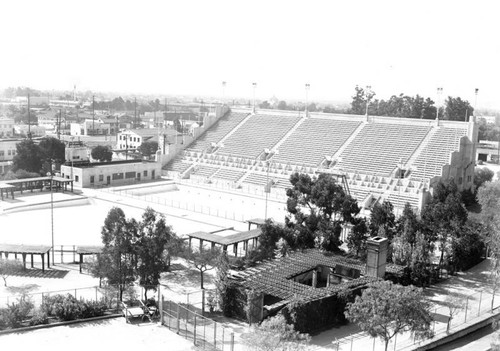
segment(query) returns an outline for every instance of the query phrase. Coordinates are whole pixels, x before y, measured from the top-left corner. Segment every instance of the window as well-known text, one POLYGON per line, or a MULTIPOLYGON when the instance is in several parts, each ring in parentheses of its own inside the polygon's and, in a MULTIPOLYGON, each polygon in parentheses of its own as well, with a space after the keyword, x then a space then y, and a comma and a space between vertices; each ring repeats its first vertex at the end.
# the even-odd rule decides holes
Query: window
POLYGON ((148 173, 148 172, 146 169, 143 173, 144 177, 147 177, 148 173))
POLYGON ((90 176, 90 183, 93 184, 95 179, 95 177, 94 176, 90 176))
POLYGON ((112 180, 119 180, 124 178, 124 174, 122 173, 115 173, 113 174, 112 175, 112 180))
POLYGON ((99 182, 102 182, 103 180, 103 175, 101 175, 103 174, 99 175, 99 182))
POLYGON ((75 175, 75 182, 79 182, 79 176, 77 175, 75 175))
POLYGON ((11 153, 11 150, 8 150, 8 154, 10 157, 11 153))
POLYGON ((15 155, 16 154, 16 150, 12 150, 12 155, 15 155))
POLYGON ((458 183, 461 184, 463 183, 463 178, 461 177, 459 177, 458 183))
POLYGON ((127 172, 125 173, 125 177, 126 179, 135 178, 136 174, 135 171, 131 171, 133 172, 127 172))
POLYGON ((2 149, 0 152, 0 157, 3 156, 4 156, 4 152, 2 149))

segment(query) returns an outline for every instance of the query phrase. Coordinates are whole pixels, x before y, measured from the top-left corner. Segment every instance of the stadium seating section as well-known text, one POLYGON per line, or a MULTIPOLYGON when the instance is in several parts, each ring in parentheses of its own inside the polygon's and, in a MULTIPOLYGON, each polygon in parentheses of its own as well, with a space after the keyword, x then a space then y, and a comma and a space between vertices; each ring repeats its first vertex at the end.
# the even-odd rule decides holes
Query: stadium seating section
POLYGON ((263 191, 266 184, 271 184, 271 192, 283 194, 285 189, 290 186, 289 177, 293 172, 303 172, 312 175, 325 169, 344 174, 351 194, 362 203, 377 202, 389 199, 396 207, 403 207, 406 202, 418 209, 421 192, 432 177, 441 175, 443 165, 449 163, 451 153, 459 149, 460 138, 468 134, 466 125, 436 124, 432 121, 404 121, 400 119, 381 119, 369 122, 361 116, 317 115, 306 117, 291 113, 275 114, 235 112, 229 112, 165 167, 169 173, 198 182, 213 183, 223 182, 235 188, 254 188, 263 191), (398 168, 405 169, 406 177, 402 180, 395 173, 398 168), (212 148, 213 143, 217 144, 217 148, 212 148), (264 153, 265 148, 272 153, 264 153))

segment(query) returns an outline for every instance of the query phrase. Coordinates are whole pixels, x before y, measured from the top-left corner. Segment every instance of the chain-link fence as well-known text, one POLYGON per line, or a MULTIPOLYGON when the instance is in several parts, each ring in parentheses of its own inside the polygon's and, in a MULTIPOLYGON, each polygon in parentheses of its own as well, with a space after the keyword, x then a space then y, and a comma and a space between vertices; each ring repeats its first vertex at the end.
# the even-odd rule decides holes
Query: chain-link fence
POLYGON ((187 339, 192 341, 195 346, 204 350, 234 351, 234 334, 230 329, 226 328, 221 324, 211 319, 205 317, 201 314, 193 311, 186 305, 167 300, 162 296, 160 313, 161 319, 161 324, 187 339))
MULTIPOLYGON (((417 340, 412 337, 410 333, 399 334, 390 340, 387 349, 396 351, 413 349, 426 341, 438 339, 457 331, 469 325, 472 325, 492 315, 500 305, 500 297, 494 295, 490 292, 486 290, 469 295, 458 297, 453 304, 448 303, 448 305, 455 305, 455 307, 448 307, 446 301, 440 302, 435 302, 434 306, 431 310, 433 321, 431 325, 434 335, 433 339, 421 340, 417 340), (450 319, 450 309, 452 312, 452 316, 450 319)), ((379 338, 373 338, 365 333, 360 333, 343 338, 334 340, 332 343, 334 351, 346 351, 361 350, 380 351, 385 350, 385 343, 379 338)))

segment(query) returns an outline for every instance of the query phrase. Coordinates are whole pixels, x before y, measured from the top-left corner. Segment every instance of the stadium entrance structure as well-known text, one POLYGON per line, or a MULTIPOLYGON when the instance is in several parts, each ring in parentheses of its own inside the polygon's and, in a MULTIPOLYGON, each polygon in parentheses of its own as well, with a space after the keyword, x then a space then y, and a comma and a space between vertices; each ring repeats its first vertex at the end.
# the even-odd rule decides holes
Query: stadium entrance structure
POLYGON ((387 200, 391 201, 399 214, 407 202, 419 212, 431 195, 433 187, 441 180, 454 179, 460 190, 473 188, 477 128, 474 118, 467 122, 331 114, 313 113, 307 116, 288 111, 253 111, 240 109, 229 111, 193 142, 164 168, 163 174, 175 178, 184 183, 200 183, 217 188, 223 188, 265 196, 266 187, 272 193, 285 198, 285 188, 290 187, 289 176, 295 172, 313 175, 319 172, 327 172, 341 175, 352 196, 356 198, 367 215, 374 204, 387 200), (264 150, 279 150, 279 153, 268 154, 264 150))

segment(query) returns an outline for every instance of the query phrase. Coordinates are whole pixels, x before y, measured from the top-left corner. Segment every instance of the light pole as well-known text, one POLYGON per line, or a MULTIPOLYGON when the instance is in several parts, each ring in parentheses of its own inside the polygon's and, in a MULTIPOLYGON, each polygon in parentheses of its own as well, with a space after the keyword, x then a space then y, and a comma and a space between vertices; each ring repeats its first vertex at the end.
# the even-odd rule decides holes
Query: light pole
POLYGON ((438 87, 437 90, 437 96, 436 113, 436 120, 440 119, 439 118, 440 101, 440 97, 443 91, 443 89, 442 87, 438 87))
POLYGON ((257 112, 256 111, 255 93, 257 84, 258 83, 254 82, 252 83, 253 89, 253 113, 257 112))
POLYGON ((366 118, 368 118, 368 109, 370 100, 372 96, 371 87, 369 84, 367 87, 366 85, 366 99, 367 97, 366 104, 366 118))
POLYGON ((478 93, 479 89, 477 88, 475 88, 475 96, 474 111, 473 115, 476 116, 477 116, 476 109, 477 105, 477 101, 478 93))
POLYGON ((46 175, 50 175, 50 183, 51 213, 51 244, 52 260, 52 264, 55 265, 54 258, 55 257, 54 252, 55 247, 54 244, 54 217, 53 196, 53 160, 51 160, 50 163, 50 172, 46 175))
POLYGON ((309 116, 308 105, 308 95, 310 88, 310 84, 308 83, 305 84, 306 99, 305 112, 305 116, 307 117, 309 116))
POLYGON ((271 190, 271 186, 269 182, 269 174, 271 162, 271 161, 267 159, 272 155, 275 154, 279 154, 279 150, 274 150, 264 149, 264 151, 267 169, 266 172, 266 184, 264 189, 265 193, 265 218, 263 219, 267 220, 268 197, 268 193, 269 194, 271 190))
POLYGON ((226 81, 222 81, 222 99, 221 103, 224 104, 225 94, 226 81))

